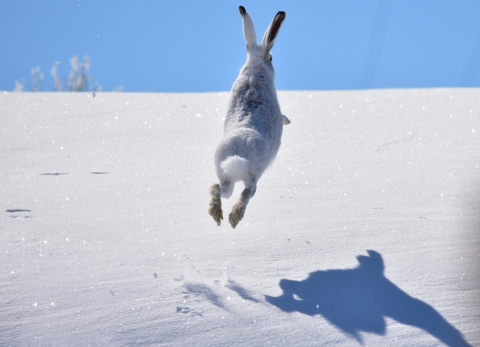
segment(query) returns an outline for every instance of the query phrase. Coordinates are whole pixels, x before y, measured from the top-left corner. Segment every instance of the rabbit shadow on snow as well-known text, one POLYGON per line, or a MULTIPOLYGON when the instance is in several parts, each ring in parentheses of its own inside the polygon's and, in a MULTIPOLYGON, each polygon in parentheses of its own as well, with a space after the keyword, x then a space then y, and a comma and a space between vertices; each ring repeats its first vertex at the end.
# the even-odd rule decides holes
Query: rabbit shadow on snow
POLYGON ((305 280, 301 281, 282 279, 279 284, 284 293, 280 297, 265 296, 266 301, 285 312, 298 312, 311 316, 320 315, 339 329, 362 343, 360 331, 386 335, 386 322, 384 317, 389 317, 400 323, 416 327, 427 332, 441 341, 448 346, 470 346, 465 340, 460 332, 454 327, 432 307, 426 303, 410 296, 385 277, 384 272, 384 263, 381 255, 377 251, 369 250, 367 256, 361 255, 357 257, 359 264, 356 268, 318 271, 312 272, 305 280))

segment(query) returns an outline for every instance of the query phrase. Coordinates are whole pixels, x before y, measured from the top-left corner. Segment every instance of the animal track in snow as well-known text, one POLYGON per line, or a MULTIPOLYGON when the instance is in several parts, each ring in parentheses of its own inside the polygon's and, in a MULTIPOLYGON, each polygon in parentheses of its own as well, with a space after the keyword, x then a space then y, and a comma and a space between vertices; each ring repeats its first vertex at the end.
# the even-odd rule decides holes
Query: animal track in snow
POLYGON ((215 306, 226 309, 225 308, 221 298, 211 289, 205 284, 201 283, 186 282, 182 286, 189 292, 184 292, 184 297, 191 294, 195 297, 201 297, 206 299, 215 306))
MULTIPOLYGON (((184 255, 185 261, 185 272, 173 280, 177 282, 181 282, 183 301, 185 304, 187 301, 192 302, 200 303, 205 300, 218 307, 228 311, 221 296, 210 286, 205 283, 200 273, 196 268, 192 261, 188 256, 184 255)), ((180 311, 177 310, 178 313, 185 313, 180 311)), ((196 310, 194 314, 198 313, 196 310)))
POLYGON ((255 303, 259 303, 260 301, 254 297, 254 294, 252 294, 246 289, 245 288, 234 281, 230 280, 229 279, 226 285, 225 283, 225 287, 237 293, 242 299, 254 302, 255 303))
POLYGON ((185 277, 184 276, 183 274, 181 275, 177 278, 174 278, 173 281, 179 282, 183 281, 185 277))
POLYGON ((203 314, 200 312, 195 310, 188 307, 182 307, 178 306, 176 309, 177 314, 178 313, 185 314, 189 314, 192 316, 198 316, 203 317, 203 314))
MULTIPOLYGON (((235 267, 228 263, 223 273, 223 278, 213 280, 213 285, 208 285, 194 265, 189 257, 185 256, 186 262, 186 272, 173 280, 178 282, 182 282, 182 286, 183 303, 200 303, 206 300, 216 306, 229 312, 231 312, 228 304, 231 298, 225 288, 236 293, 242 300, 257 303, 264 303, 260 297, 256 293, 249 290, 232 279, 231 274, 235 267)), ((185 309, 192 310, 188 307, 179 306, 176 313, 191 313, 185 309)))
POLYGON ((11 218, 22 218, 20 217, 27 218, 31 218, 31 216, 29 215, 24 215, 23 213, 27 213, 32 212, 32 210, 24 209, 7 209, 6 212, 11 213, 11 218), (21 213, 23 214, 21 215, 17 215, 17 213, 21 213))
POLYGON ((409 142, 415 139, 412 135, 411 137, 405 137, 388 143, 381 145, 377 150, 377 152, 379 152, 383 151, 392 146, 403 143, 409 142))
POLYGON ((39 175, 44 176, 55 176, 68 175, 68 173, 60 172, 55 172, 51 173, 42 173, 39 175))
POLYGON ((256 303, 260 303, 260 301, 256 298, 254 293, 252 293, 241 285, 232 279, 232 273, 236 267, 231 264, 227 264, 225 271, 224 269, 223 279, 224 287, 237 293, 243 300, 247 300, 256 303))

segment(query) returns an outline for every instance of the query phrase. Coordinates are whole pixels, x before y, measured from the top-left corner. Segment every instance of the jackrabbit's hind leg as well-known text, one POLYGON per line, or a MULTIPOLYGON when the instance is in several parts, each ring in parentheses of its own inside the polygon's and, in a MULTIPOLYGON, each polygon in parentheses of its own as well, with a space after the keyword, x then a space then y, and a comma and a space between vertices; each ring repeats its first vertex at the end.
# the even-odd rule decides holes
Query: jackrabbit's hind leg
POLYGON ((220 185, 218 184, 213 184, 210 188, 210 192, 211 198, 208 211, 209 213, 213 218, 216 222, 219 227, 223 218, 223 214, 221 206, 221 198, 220 185))
POLYGON ((239 221, 243 219, 247 205, 251 196, 252 192, 249 188, 245 188, 241 194, 240 197, 233 207, 231 212, 229 216, 229 221, 232 227, 233 228, 234 228, 238 225, 239 221))

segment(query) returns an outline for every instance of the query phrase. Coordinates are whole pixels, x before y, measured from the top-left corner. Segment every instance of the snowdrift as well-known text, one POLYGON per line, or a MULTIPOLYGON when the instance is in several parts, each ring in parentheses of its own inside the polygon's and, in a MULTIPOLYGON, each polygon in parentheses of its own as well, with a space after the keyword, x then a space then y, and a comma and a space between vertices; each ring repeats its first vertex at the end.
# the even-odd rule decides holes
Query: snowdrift
MULTIPOLYGON (((280 153, 272 167, 264 174, 242 220, 234 231, 225 221, 219 228, 208 214, 208 187, 216 181, 212 154, 221 134, 228 93, 190 94, 154 94, 6 93, 0 95, 0 318, 0 346, 206 346, 262 346, 269 345, 304 346, 468 346, 480 345, 479 235, 480 231, 480 89, 434 89, 339 92, 279 92, 280 106, 292 123, 285 127, 280 153)), ((222 202, 228 212, 243 187, 237 186, 231 199, 222 202)))

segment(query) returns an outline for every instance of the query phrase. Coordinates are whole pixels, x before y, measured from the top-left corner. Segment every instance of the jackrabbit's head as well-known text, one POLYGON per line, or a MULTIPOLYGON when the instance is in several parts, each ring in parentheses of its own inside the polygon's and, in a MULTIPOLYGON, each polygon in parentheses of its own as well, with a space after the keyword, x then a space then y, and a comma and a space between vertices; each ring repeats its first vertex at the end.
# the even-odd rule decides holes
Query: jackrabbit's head
POLYGON ((261 44, 257 45, 256 35, 253 21, 243 6, 239 6, 239 10, 242 17, 244 35, 246 42, 248 58, 260 63, 262 60, 271 64, 272 58, 270 51, 273 46, 275 39, 286 16, 285 12, 282 11, 278 12, 267 29, 263 37, 261 44))

